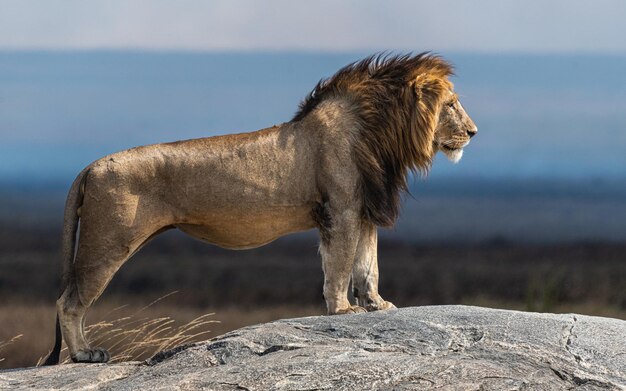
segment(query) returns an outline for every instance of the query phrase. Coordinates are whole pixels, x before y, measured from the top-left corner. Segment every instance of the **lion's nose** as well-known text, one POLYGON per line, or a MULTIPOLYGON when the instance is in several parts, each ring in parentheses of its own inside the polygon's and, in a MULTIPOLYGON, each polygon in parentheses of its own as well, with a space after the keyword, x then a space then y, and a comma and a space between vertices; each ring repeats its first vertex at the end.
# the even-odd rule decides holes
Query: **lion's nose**
POLYGON ((473 128, 467 130, 467 133, 470 138, 472 138, 475 134, 476 136, 477 131, 478 131, 477 127, 473 127, 473 128))

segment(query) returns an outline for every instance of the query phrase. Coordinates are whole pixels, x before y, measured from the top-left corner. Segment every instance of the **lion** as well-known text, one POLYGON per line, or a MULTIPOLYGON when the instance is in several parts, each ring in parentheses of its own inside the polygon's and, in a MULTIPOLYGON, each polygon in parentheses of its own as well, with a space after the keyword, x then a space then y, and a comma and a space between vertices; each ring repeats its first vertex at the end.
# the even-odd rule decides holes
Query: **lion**
POLYGON ((452 161, 458 161, 477 128, 460 103, 448 78, 453 74, 453 67, 441 57, 427 52, 414 55, 375 55, 345 66, 329 79, 322 79, 302 102, 292 121, 254 132, 212 137, 137 147, 110 155, 93 162, 78 175, 70 188, 65 207, 63 237, 63 267, 60 294, 57 302, 56 343, 44 365, 58 364, 62 338, 66 341, 72 361, 88 363, 108 362, 110 355, 105 349, 90 347, 85 338, 83 327, 86 312, 103 291, 118 269, 148 241, 166 230, 177 228, 193 237, 227 249, 247 249, 261 246, 287 234, 317 228, 320 235, 320 251, 324 276, 323 293, 329 314, 357 313, 395 308, 392 303, 383 299, 378 292, 377 227, 391 227, 398 217, 402 193, 407 191, 407 175, 412 171, 426 175, 437 151, 442 151, 452 161), (356 303, 351 303, 347 296, 351 282, 356 303))

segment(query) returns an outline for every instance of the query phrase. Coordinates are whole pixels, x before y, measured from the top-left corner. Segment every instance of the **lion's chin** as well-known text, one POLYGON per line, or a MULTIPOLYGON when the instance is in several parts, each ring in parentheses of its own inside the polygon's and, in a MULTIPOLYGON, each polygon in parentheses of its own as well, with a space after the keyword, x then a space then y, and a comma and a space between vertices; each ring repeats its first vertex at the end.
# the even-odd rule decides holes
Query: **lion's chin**
POLYGON ((463 155, 463 149, 459 148, 460 149, 445 149, 445 148, 442 150, 448 159, 452 162, 456 164, 460 161, 463 155))

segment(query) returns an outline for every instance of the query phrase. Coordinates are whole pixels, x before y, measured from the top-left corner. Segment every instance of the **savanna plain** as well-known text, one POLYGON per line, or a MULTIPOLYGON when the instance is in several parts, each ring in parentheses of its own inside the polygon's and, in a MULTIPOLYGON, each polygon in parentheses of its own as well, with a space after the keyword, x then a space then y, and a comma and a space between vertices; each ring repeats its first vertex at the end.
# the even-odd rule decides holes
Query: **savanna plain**
MULTIPOLYGON (((207 339, 240 327, 281 318, 325 314, 322 293, 323 276, 317 251, 317 236, 312 232, 287 237, 255 250, 229 251, 199 242, 173 231, 164 234, 152 241, 120 270, 88 316, 89 340, 112 351, 114 361, 147 358, 161 350, 185 343, 207 339)), ((412 242, 391 231, 383 231, 379 245, 379 261, 381 273, 380 291, 384 297, 399 306, 462 304, 545 312, 572 312, 626 319, 626 264, 623 260, 626 244, 618 242, 523 243, 497 237, 477 242, 458 241, 412 242)), ((54 305, 58 289, 60 265, 60 221, 45 214, 15 220, 5 210, 0 231, 0 368, 35 366, 53 345, 55 312, 54 305)), ((45 201, 38 207, 45 211, 45 201)))

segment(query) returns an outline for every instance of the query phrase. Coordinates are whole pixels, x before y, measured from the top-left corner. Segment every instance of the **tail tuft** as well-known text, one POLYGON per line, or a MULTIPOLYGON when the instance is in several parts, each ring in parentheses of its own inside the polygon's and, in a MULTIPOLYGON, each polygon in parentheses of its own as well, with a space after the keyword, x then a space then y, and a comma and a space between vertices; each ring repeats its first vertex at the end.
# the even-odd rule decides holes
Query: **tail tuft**
POLYGON ((56 337, 55 344, 51 352, 44 363, 42 364, 43 366, 56 365, 59 363, 60 358, 60 354, 62 342, 62 336, 59 318, 57 314, 56 321, 56 337))

